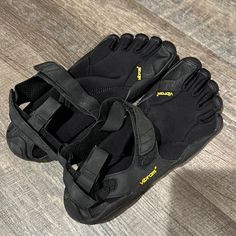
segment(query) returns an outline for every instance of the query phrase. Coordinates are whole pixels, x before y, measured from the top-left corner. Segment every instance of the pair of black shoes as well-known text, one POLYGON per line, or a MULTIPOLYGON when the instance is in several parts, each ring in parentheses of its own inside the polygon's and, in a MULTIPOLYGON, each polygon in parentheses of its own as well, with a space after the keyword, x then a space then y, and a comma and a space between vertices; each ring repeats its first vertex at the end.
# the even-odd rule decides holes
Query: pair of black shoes
POLYGON ((23 159, 40 162, 58 160, 64 168, 63 178, 65 185, 64 203, 67 211, 71 217, 80 222, 88 224, 94 224, 104 222, 111 219, 122 212, 133 203, 158 179, 169 170, 185 161, 195 154, 213 137, 219 132, 223 124, 221 115, 222 101, 218 94, 219 87, 211 78, 210 72, 202 67, 201 63, 198 59, 189 57, 179 60, 175 47, 171 42, 163 41, 158 37, 149 38, 143 34, 139 34, 134 37, 128 33, 119 37, 113 34, 105 39, 89 53, 77 62, 67 71, 61 66, 53 62, 47 62, 34 67, 39 72, 31 78, 17 85, 10 93, 10 115, 11 121, 7 133, 8 144, 12 152, 23 159), (28 102, 23 110, 19 107, 28 102))

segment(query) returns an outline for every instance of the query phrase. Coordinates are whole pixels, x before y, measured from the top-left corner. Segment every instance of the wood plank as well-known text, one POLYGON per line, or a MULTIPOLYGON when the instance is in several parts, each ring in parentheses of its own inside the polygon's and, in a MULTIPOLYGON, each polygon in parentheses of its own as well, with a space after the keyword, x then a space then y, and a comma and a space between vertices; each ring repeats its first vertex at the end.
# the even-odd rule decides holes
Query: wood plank
POLYGON ((183 1, 161 0, 156 0, 152 1, 148 0, 135 0, 139 3, 143 5, 157 15, 165 20, 169 23, 185 33, 192 38, 200 43, 226 61, 236 66, 236 21, 235 17, 236 9, 235 1, 231 4, 226 1, 208 0, 196 0, 198 1, 191 0, 183 1))

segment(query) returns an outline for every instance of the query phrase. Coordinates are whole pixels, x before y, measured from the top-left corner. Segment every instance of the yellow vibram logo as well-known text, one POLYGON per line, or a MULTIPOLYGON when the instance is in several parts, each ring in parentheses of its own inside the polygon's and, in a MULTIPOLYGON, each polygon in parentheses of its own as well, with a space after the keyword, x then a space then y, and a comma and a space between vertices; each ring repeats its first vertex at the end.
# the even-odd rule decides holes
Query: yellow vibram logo
POLYGON ((173 96, 173 92, 158 92, 157 91, 156 96, 173 96))
POLYGON ((153 170, 145 177, 140 181, 140 184, 143 185, 144 184, 157 173, 157 166, 155 166, 153 170))
POLYGON ((136 69, 137 67, 137 79, 140 80, 142 79, 142 72, 141 74, 142 70, 141 66, 137 66, 136 69))

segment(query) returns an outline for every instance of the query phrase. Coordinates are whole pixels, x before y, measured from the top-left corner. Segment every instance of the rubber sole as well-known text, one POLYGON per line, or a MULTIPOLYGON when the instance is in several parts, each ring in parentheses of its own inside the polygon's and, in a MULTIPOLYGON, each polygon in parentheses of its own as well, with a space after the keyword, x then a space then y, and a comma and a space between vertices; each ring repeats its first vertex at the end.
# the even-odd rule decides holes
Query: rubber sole
POLYGON ((34 149, 35 145, 26 135, 17 128, 14 124, 10 123, 10 124, 7 130, 6 137, 7 142, 10 149, 16 156, 24 160, 42 163, 43 162, 49 162, 53 160, 50 160, 46 153, 39 158, 34 158, 32 154, 34 149))
POLYGON ((127 196, 120 198, 116 201, 107 206, 105 210, 98 217, 90 218, 85 220, 81 219, 78 219, 71 214, 68 205, 67 201, 69 200, 69 196, 66 196, 66 192, 64 195, 64 201, 66 210, 71 217, 75 220, 81 223, 90 225, 94 224, 98 224, 107 222, 113 219, 125 211, 139 200, 145 192, 153 186, 158 181, 165 176, 171 171, 176 168, 184 164, 189 161, 195 156, 205 147, 207 143, 211 140, 220 132, 223 127, 223 120, 220 114, 217 119, 217 125, 215 130, 212 134, 194 142, 187 147, 179 159, 166 171, 162 174, 157 177, 157 179, 144 190, 142 191, 137 191, 132 193, 127 196))

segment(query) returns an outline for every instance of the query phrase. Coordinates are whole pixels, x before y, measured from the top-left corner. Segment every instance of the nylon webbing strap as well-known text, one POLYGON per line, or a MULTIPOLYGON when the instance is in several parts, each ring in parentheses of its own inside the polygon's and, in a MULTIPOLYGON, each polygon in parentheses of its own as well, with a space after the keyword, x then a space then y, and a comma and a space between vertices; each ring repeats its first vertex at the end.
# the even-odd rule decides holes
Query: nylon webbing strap
POLYGON ((73 178, 69 172, 65 169, 64 170, 64 174, 63 176, 64 182, 68 191, 70 195, 70 197, 73 201, 74 202, 83 209, 87 209, 93 206, 96 202, 96 201, 87 194, 75 183, 73 178))
POLYGON ((91 152, 89 156, 86 160, 81 167, 79 171, 80 174, 76 181, 79 185, 81 187, 87 192, 89 193, 93 186, 99 176, 101 170, 107 159, 109 155, 105 150, 98 148, 100 147, 95 147, 91 152))
POLYGON ((66 162, 66 161, 63 157, 59 155, 48 145, 34 128, 30 126, 30 125, 24 118, 23 113, 16 104, 16 96, 15 92, 12 90, 10 91, 9 100, 9 114, 12 121, 27 137, 31 139, 33 143, 45 151, 52 160, 57 160, 63 165, 61 166, 65 166, 66 162))
POLYGON ((61 104, 51 97, 49 97, 44 103, 33 112, 29 120, 28 121, 33 128, 37 131, 39 131, 45 126, 55 113, 61 106, 61 104))
POLYGON ((53 62, 47 62, 38 65, 33 68, 40 72, 36 75, 41 78, 51 85, 63 96, 72 104, 78 109, 81 110, 89 115, 94 117, 97 118, 99 113, 99 108, 100 106, 97 100, 91 96, 87 94, 87 93, 81 86, 78 81, 77 81, 61 66, 53 62))
POLYGON ((28 102, 34 102, 49 90, 51 86, 43 80, 40 78, 35 76, 20 83, 15 86, 15 91, 17 92, 18 98, 17 96, 17 101, 18 105, 28 102))
POLYGON ((150 152, 153 148, 156 142, 155 133, 154 128, 151 122, 138 107, 133 106, 132 110, 133 110, 134 115, 135 119, 135 124, 134 128, 137 138, 136 136, 136 141, 139 155, 144 155, 150 152))
POLYGON ((121 103, 119 102, 114 102, 111 107, 109 113, 105 122, 101 130, 106 131, 116 131, 120 129, 123 124, 125 116, 125 111, 121 103))

